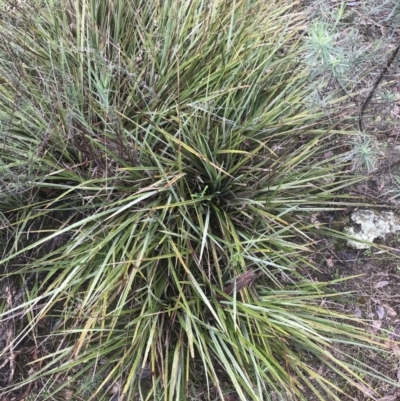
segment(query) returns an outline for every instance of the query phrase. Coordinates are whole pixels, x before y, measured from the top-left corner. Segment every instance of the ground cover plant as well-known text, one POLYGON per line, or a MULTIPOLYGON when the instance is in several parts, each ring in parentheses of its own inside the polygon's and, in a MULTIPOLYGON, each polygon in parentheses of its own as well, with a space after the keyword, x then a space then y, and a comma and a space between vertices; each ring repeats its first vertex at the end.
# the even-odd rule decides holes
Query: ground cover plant
POLYGON ((364 179, 353 174, 345 156, 334 108, 329 116, 310 107, 310 67, 304 55, 305 16, 292 1, 128 1, 100 2, 85 0, 75 2, 31 2, 1 15, 0 28, 1 211, 3 230, 1 234, 2 328, 13 335, 5 336, 1 367, 9 368, 4 394, 32 394, 40 390, 42 398, 143 399, 185 400, 192 397, 229 399, 229 389, 241 400, 282 399, 343 399, 347 390, 314 366, 316 361, 351 386, 372 395, 365 379, 369 374, 391 383, 390 379, 348 355, 341 345, 347 344, 385 351, 385 346, 356 319, 325 307, 340 295, 329 284, 306 281, 305 271, 316 268, 311 255, 316 245, 316 233, 340 235, 322 227, 310 217, 322 211, 338 210, 358 201, 341 190, 364 179))

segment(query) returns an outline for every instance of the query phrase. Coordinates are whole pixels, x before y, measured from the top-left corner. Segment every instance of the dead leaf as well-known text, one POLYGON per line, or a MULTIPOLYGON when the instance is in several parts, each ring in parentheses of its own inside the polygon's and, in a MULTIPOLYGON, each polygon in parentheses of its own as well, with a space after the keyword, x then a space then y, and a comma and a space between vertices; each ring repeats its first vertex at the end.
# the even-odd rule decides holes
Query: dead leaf
POLYGON ((324 374, 325 366, 324 364, 321 364, 318 370, 318 374, 321 376, 325 375, 324 374))
POLYGON ((285 273, 282 272, 280 273, 281 277, 281 282, 287 283, 291 283, 294 281, 285 273))
POLYGON ((374 320, 372 324, 372 331, 373 333, 377 333, 381 327, 382 323, 380 320, 374 320))
POLYGON ((355 310, 354 312, 356 317, 360 319, 362 317, 362 313, 360 308, 357 306, 356 305, 355 310))
POLYGON ((372 398, 374 398, 375 394, 376 394, 374 390, 371 388, 362 383, 358 383, 357 386, 364 394, 372 398))
POLYGON ((386 286, 387 285, 391 283, 388 281, 380 281, 378 282, 374 285, 375 290, 376 289, 381 288, 386 286))
POLYGON ((385 346, 392 350, 394 354, 399 355, 400 353, 400 348, 398 344, 399 344, 398 342, 391 340, 393 339, 387 339, 389 340, 385 341, 385 346))
POLYGON ((376 312, 380 321, 381 320, 384 318, 385 314, 385 309, 382 305, 378 305, 376 311, 376 312))
POLYGON ((64 398, 63 399, 68 401, 72 399, 74 395, 73 391, 71 390, 67 390, 67 389, 63 391, 63 394, 62 392, 64 398))
POLYGON ((381 398, 375 400, 377 401, 396 401, 398 400, 397 395, 388 395, 381 398))
POLYGON ((383 305, 385 308, 388 315, 388 316, 393 317, 397 316, 397 312, 389 305, 385 303, 383 305))
POLYGON ((326 261, 327 266, 330 268, 334 267, 334 262, 332 258, 327 258, 326 261))
MULTIPOLYGON (((223 289, 223 292, 231 297, 235 292, 239 292, 242 288, 252 284, 253 281, 257 279, 260 275, 260 274, 255 272, 253 269, 249 269, 248 271, 244 273, 237 277, 236 277, 235 281, 223 289)), ((223 300, 222 296, 218 295, 216 298, 219 300, 223 300)))
POLYGON ((318 219, 318 215, 312 215, 311 218, 311 223, 314 224, 317 229, 321 229, 319 227, 321 223, 320 222, 318 219))
POLYGON ((109 389, 108 393, 111 395, 115 394, 120 392, 120 387, 119 383, 114 383, 110 389, 109 389))

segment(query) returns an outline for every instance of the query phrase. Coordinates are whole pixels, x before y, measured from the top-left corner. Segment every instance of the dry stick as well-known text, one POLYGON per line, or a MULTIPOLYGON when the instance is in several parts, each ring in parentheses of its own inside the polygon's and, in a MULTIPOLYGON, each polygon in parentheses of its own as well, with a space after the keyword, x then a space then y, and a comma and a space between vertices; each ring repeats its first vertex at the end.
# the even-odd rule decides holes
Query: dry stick
POLYGON ((395 59, 397 55, 400 50, 400 43, 394 50, 392 54, 387 62, 387 65, 382 69, 381 73, 378 78, 375 82, 372 89, 366 99, 362 105, 360 112, 359 119, 359 130, 363 132, 363 125, 362 118, 363 120, 363 115, 377 88, 381 82, 384 76, 388 71, 391 65, 395 59))

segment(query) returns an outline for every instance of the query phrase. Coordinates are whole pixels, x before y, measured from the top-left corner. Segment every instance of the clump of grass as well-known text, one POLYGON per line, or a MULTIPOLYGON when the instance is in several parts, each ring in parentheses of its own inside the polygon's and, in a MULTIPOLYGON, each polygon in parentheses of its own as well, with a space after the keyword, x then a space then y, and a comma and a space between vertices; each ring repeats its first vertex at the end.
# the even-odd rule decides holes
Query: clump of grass
POLYGON ((310 99, 316 108, 323 110, 329 116, 333 110, 341 110, 343 121, 352 125, 354 129, 371 132, 378 130, 389 132, 397 126, 389 111, 393 108, 392 101, 376 95, 391 86, 398 81, 398 68, 392 67, 388 61, 397 43, 396 32, 400 21, 399 16, 399 5, 397 1, 374 1, 355 3, 338 2, 334 3, 318 0, 307 1, 308 24, 307 29, 305 59, 312 71, 310 83, 314 88, 313 94, 310 99), (364 106, 364 102, 373 91, 375 96, 371 104, 367 104, 367 112, 365 116, 356 116, 364 106), (384 75, 385 79, 376 91, 377 77, 389 66, 384 75), (385 26, 384 32, 379 27, 385 26), (365 20, 371 21, 366 25, 365 20))
POLYGON ((358 134, 360 135, 355 135, 350 144, 352 148, 345 160, 351 160, 352 166, 352 171, 362 174, 366 174, 368 175, 375 171, 378 165, 380 153, 379 147, 377 141, 372 137, 368 135, 364 134, 358 134))
POLYGON ((378 345, 364 329, 352 326, 350 318, 317 305, 323 298, 333 296, 325 287, 302 280, 301 269, 314 267, 307 254, 313 247, 314 226, 307 221, 308 213, 341 207, 348 199, 338 192, 360 178, 346 176, 335 156, 326 157, 326 149, 335 152, 334 131, 326 131, 320 115, 307 110, 309 71, 300 60, 304 17, 291 11, 290 1, 182 2, 117 1, 100 3, 90 0, 58 2, 49 0, 40 8, 20 11, 1 21, 0 117, 9 127, 2 133, 2 154, 12 172, 17 160, 37 173, 26 182, 18 205, 4 210, 13 229, 12 236, 1 238, 8 245, 2 262, 3 276, 30 283, 23 286, 23 299, 3 314, 3 319, 22 309, 28 323, 16 336, 14 344, 32 340, 46 343, 32 374, 10 387, 9 391, 49 375, 48 388, 54 394, 92 374, 103 379, 89 399, 105 394, 114 383, 121 383, 121 397, 136 398, 144 366, 150 366, 153 373, 149 397, 186 400, 190 386, 214 386, 223 399, 223 383, 229 383, 241 399, 267 399, 272 391, 284 399, 306 399, 304 387, 321 399, 340 399, 342 390, 306 361, 317 359, 353 386, 366 388, 357 373, 368 374, 372 370, 338 355, 337 345, 346 342, 373 347, 378 345), (290 287, 280 282, 281 272, 290 270, 297 278, 290 287), (46 332, 39 328, 42 321, 50 322, 46 332))
POLYGON ((315 69, 315 72, 321 74, 329 71, 334 76, 338 76, 345 62, 345 55, 341 48, 337 44, 337 34, 331 29, 329 24, 320 20, 316 20, 311 23, 308 29, 308 37, 306 43, 307 56, 306 59, 310 66, 315 69))

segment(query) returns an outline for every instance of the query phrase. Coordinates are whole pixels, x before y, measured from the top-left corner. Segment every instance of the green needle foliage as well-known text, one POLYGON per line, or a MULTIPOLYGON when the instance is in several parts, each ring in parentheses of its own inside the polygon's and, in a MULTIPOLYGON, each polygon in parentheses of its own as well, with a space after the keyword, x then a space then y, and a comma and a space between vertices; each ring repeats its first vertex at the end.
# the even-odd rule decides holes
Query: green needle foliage
POLYGON ((122 397, 173 400, 188 400, 191 387, 213 389, 223 398, 223 383, 229 383, 242 400, 295 399, 307 399, 310 393, 322 400, 340 399, 345 389, 314 368, 322 363, 344 381, 365 390, 362 378, 371 370, 360 362, 347 359, 341 344, 379 346, 361 325, 354 327, 350 318, 321 306, 321 300, 332 295, 325 287, 302 280, 303 268, 314 268, 310 256, 316 231, 309 214, 340 207, 348 202, 340 190, 360 179, 346 175, 346 167, 325 152, 341 153, 334 141, 338 133, 326 130, 323 120, 305 107, 310 92, 307 84, 308 72, 302 61, 301 34, 305 17, 292 11, 293 0, 188 1, 166 0, 64 1, 46 0, 3 15, 0 24, 0 96, 2 197, 0 204, 7 230, 2 231, 2 277, 20 285, 19 301, 3 310, 2 319, 23 315, 25 320, 12 343, 21 345, 34 341, 40 352, 29 374, 9 387, 9 391, 46 377, 46 388, 52 395, 65 388, 77 388, 90 374, 98 378, 89 398, 104 396, 117 383, 122 397), (152 372, 151 384, 144 393, 141 372, 148 366, 152 372), (279 282, 285 270, 298 278, 290 285, 279 282))

